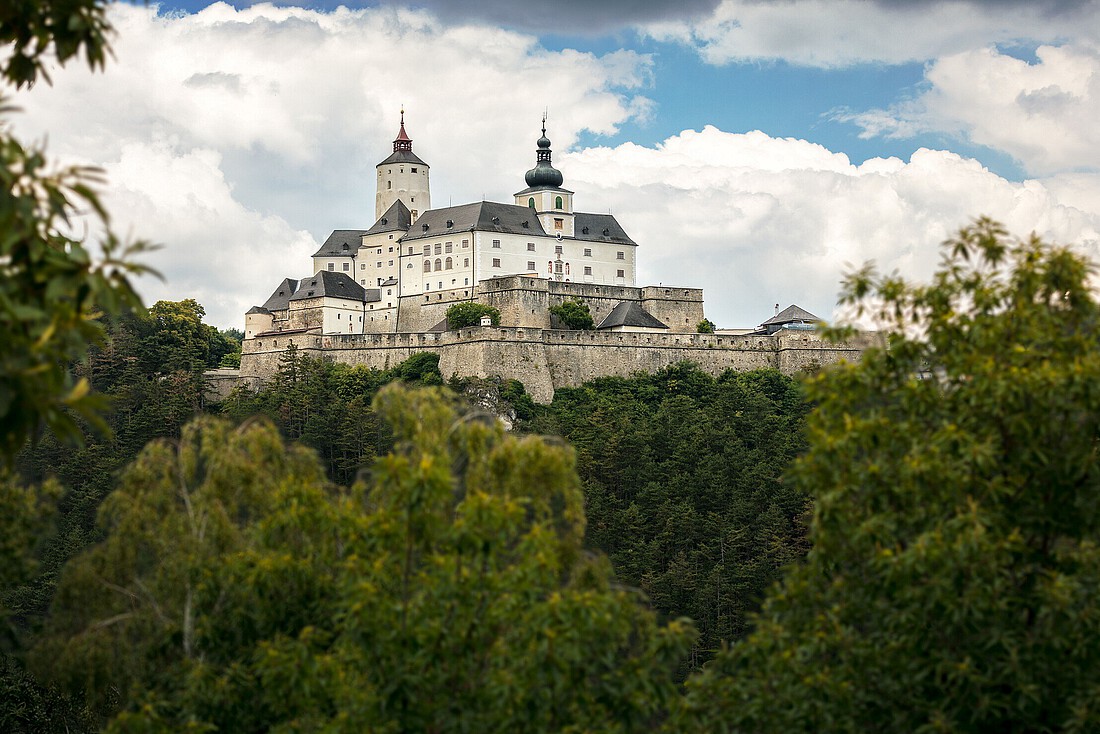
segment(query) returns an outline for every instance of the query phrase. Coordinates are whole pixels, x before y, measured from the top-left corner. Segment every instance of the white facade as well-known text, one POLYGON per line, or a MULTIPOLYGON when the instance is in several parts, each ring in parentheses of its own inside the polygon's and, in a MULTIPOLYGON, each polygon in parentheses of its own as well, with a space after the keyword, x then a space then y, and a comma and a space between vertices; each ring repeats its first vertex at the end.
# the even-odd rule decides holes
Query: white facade
POLYGON ((421 213, 431 208, 429 180, 429 166, 423 163, 398 161, 390 163, 383 162, 377 166, 376 220, 382 216, 396 200, 401 199, 412 213, 414 223, 421 213))

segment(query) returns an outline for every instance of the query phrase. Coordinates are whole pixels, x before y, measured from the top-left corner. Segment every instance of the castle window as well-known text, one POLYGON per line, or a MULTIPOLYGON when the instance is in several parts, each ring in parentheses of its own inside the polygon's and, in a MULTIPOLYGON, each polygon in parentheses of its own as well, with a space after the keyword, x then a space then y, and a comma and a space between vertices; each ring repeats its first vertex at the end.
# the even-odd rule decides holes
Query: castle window
POLYGON ((562 209, 563 207, 563 199, 561 196, 557 196, 555 200, 555 208, 558 209, 562 209))
POLYGON ((622 251, 618 251, 616 256, 618 260, 624 260, 625 258, 625 253, 622 251))
POLYGON ((492 267, 497 268, 501 267, 501 260, 498 258, 493 258, 492 261, 492 267))
POLYGON ((408 269, 412 269, 413 265, 413 263, 411 262, 409 262, 406 267, 408 269))
POLYGON ((335 266, 334 263, 328 263, 328 269, 329 271, 333 271, 335 270, 335 266))
POLYGON ((424 263, 424 272, 431 272, 431 264, 429 260, 425 260, 424 263))
POLYGON ((350 264, 345 262, 344 264, 343 262, 343 268, 342 268, 344 272, 348 272, 350 269, 350 264))
MULTIPOLYGON (((438 285, 438 289, 440 289, 440 291, 443 287, 443 282, 439 282, 438 285)), ((437 296, 437 300, 439 298, 441 298, 441 296, 437 296)))
POLYGON ((413 255, 414 253, 414 248, 409 246, 408 255, 413 255))
POLYGON ((615 272, 617 273, 616 277, 621 278, 625 277, 625 273, 624 270, 620 269, 615 272))
POLYGON ((468 248, 469 244, 469 241, 467 240, 462 240, 462 247, 464 248, 468 248))
POLYGON ((415 221, 418 217, 418 210, 414 209, 412 210, 411 211, 411 219, 415 221))
POLYGON ((365 286, 365 279, 363 279, 360 281, 362 286, 365 286))
POLYGON ((592 250, 589 248, 585 248, 583 252, 584 256, 587 257, 591 257, 592 255, 592 250))
POLYGON ((448 253, 452 253, 453 249, 453 243, 449 242, 445 243, 445 252, 448 253))
POLYGON ((411 167, 410 170, 410 172, 414 174, 418 172, 418 169, 415 167, 411 167))
POLYGON ((387 190, 392 189, 392 183, 391 181, 387 181, 387 190))
POLYGON ((378 248, 377 253, 378 254, 382 254, 383 251, 382 248, 378 248))
POLYGON ((532 252, 534 252, 536 248, 534 243, 527 243, 527 251, 532 252))
POLYGON ((584 268, 584 275, 589 276, 593 275, 592 274, 592 268, 591 266, 587 266, 585 267, 584 268))
POLYGON ((382 267, 382 263, 383 262, 379 261, 376 263, 376 267, 380 268, 382 267))
POLYGON ((438 258, 436 258, 434 266, 434 270, 436 271, 440 271, 442 266, 442 261, 438 258))
POLYGON ((536 266, 534 261, 528 261, 527 264, 527 270, 532 271, 536 270, 536 266))
POLYGON ((565 263, 564 270, 565 268, 565 274, 568 275, 570 274, 570 265, 569 263, 565 263))
POLYGON ((535 207, 535 201, 533 197, 529 198, 528 205, 530 208, 534 209, 535 207))
POLYGON ((361 270, 365 270, 365 266, 366 267, 365 263, 361 263, 361 270))
POLYGON ((493 239, 495 240, 492 240, 492 247, 497 249, 501 248, 501 241, 497 239, 493 239))
POLYGON ((394 263, 393 259, 388 261, 388 266, 392 267, 394 263))
POLYGON ((428 243, 423 246, 423 255, 427 256, 431 254, 431 247, 428 243))
POLYGON ((442 246, 439 242, 434 245, 434 254, 439 256, 442 252, 442 246))
POLYGON ((555 254, 559 254, 558 255, 562 254, 563 250, 563 246, 561 245, 556 245, 555 248, 555 254))
POLYGON ((464 263, 463 267, 469 267, 469 258, 464 258, 464 263))
MULTIPOLYGON (((393 247, 389 247, 388 251, 389 253, 393 253, 394 252, 394 248, 393 247)), ((391 237, 392 239, 392 234, 391 237)))
POLYGON ((448 270, 452 269, 452 259, 451 257, 447 257, 445 261, 445 269, 448 270))
POLYGON ((554 218, 554 230, 562 230, 564 227, 564 220, 561 218, 554 218))
POLYGON ((392 295, 392 289, 387 289, 387 295, 392 295))
POLYGON ((561 274, 562 272, 562 265, 560 262, 555 264, 555 273, 557 274, 561 274))

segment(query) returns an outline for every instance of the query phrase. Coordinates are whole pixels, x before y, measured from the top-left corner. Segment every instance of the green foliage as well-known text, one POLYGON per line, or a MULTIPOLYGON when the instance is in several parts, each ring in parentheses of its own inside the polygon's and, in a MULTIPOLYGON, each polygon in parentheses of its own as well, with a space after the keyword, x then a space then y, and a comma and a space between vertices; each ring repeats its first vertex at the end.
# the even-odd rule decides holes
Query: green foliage
POLYGON ((219 406, 221 413, 239 422, 258 414, 270 418, 287 439, 301 441, 317 451, 331 480, 343 485, 350 485, 361 468, 370 464, 375 457, 390 450, 392 435, 371 409, 371 401, 378 389, 397 379, 411 385, 442 385, 442 377, 438 370, 439 355, 432 353, 418 353, 388 371, 325 361, 302 355, 296 345, 291 344, 280 358, 280 364, 275 378, 256 394, 241 387, 219 406))
POLYGON ((807 408, 796 383, 774 371, 725 374, 716 380, 686 362, 652 375, 599 379, 580 388, 557 390, 553 404, 532 422, 533 430, 559 433, 575 447, 586 498, 587 544, 608 554, 620 579, 640 587, 666 618, 688 616, 695 621, 701 635, 682 671, 703 664, 724 641, 742 638, 748 630, 748 614, 757 609, 764 592, 786 565, 800 560, 806 551, 805 520, 810 498, 779 479, 804 444, 803 427, 807 408))
POLYGON ((579 300, 570 300, 558 305, 550 306, 549 311, 552 317, 567 329, 574 330, 594 330, 594 322, 587 303, 579 300))
POLYGON ((33 85, 39 76, 50 82, 43 56, 51 53, 60 65, 82 53, 91 70, 102 69, 109 51, 107 37, 111 30, 105 16, 106 3, 101 0, 11 0, 0 4, 0 46, 10 46, 10 56, 5 52, 6 60, 0 63, 0 76, 17 87, 33 85))
POLYGON ((111 691, 123 692, 123 709, 110 731, 191 730, 249 731, 286 730, 362 731, 365 723, 378 731, 649 731, 676 695, 669 668, 690 642, 691 628, 679 622, 660 628, 635 594, 612 585, 608 564, 581 551, 584 523, 581 493, 568 448, 535 438, 506 436, 496 423, 457 413, 453 401, 438 391, 411 391, 395 385, 378 392, 374 405, 398 436, 396 452, 377 460, 368 483, 340 493, 325 485, 315 461, 303 449, 284 448, 274 428, 258 420, 236 429, 210 419, 191 425, 178 445, 154 442, 125 474, 120 488, 103 507, 108 539, 67 568, 48 634, 34 656, 40 666, 67 689, 84 690, 102 713, 110 710, 111 691))
POLYGON ((704 334, 710 334, 714 333, 716 327, 714 323, 708 319, 705 318, 697 324, 697 333, 704 334))
POLYGON ((453 330, 479 325, 482 317, 488 315, 492 320, 493 325, 498 325, 500 320, 500 314, 499 310, 491 306, 474 302, 460 302, 449 307, 445 314, 449 330, 453 330))
POLYGON ((144 269, 128 261, 143 245, 122 246, 110 232, 101 244, 102 255, 96 260, 81 242, 63 234, 72 229, 77 209, 90 211, 105 228, 109 220, 92 186, 100 181, 89 169, 71 168, 50 171, 43 150, 25 148, 4 130, 0 129, 0 210, 0 343, 5 346, 0 352, 0 461, 9 461, 43 421, 57 436, 76 441, 80 435, 74 413, 102 428, 103 400, 91 393, 87 380, 74 380, 68 365, 86 355, 90 345, 103 343, 105 333, 98 314, 141 306, 127 278, 144 269))
POLYGON ((1086 732, 1100 729, 1100 550, 1100 470, 1097 447, 1100 434, 1100 311, 1089 283, 1091 267, 1069 249, 1010 239, 999 226, 983 218, 946 244, 943 262, 930 285, 916 285, 864 268, 846 282, 844 300, 889 326, 889 349, 870 350, 859 363, 823 372, 810 383, 810 394, 821 403, 810 422, 810 451, 795 465, 794 481, 817 498, 809 559, 772 592, 752 637, 723 654, 690 688, 689 704, 677 723, 682 731, 1086 732))

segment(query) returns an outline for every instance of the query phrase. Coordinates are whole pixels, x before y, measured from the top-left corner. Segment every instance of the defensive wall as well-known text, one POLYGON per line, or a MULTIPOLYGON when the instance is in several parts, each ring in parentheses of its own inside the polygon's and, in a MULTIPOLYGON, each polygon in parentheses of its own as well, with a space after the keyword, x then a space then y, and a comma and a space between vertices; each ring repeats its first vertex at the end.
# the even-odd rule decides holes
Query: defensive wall
POLYGON ((240 373, 241 380, 254 388, 274 375, 285 349, 293 342, 303 354, 350 364, 360 364, 379 369, 389 369, 421 351, 440 354, 440 369, 445 378, 451 375, 518 379, 537 402, 551 402, 555 389, 576 386, 600 376, 628 376, 636 372, 652 373, 683 360, 693 362, 708 374, 717 375, 730 368, 738 372, 770 367, 789 375, 844 360, 856 360, 872 342, 870 335, 839 345, 822 341, 815 332, 806 330, 782 330, 771 336, 552 330, 547 328, 478 326, 445 332, 322 335, 314 332, 270 334, 244 341, 240 373))

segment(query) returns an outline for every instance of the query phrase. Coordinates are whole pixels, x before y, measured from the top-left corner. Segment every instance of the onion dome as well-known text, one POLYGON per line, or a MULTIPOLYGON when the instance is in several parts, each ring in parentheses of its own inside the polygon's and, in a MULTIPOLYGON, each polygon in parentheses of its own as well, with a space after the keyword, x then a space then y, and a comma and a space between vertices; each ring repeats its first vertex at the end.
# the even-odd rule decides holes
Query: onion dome
POLYGON ((546 137, 545 114, 543 118, 542 135, 537 141, 536 166, 525 173, 525 180, 529 188, 557 188, 562 186, 564 178, 561 172, 553 167, 551 160, 551 141, 546 137))

